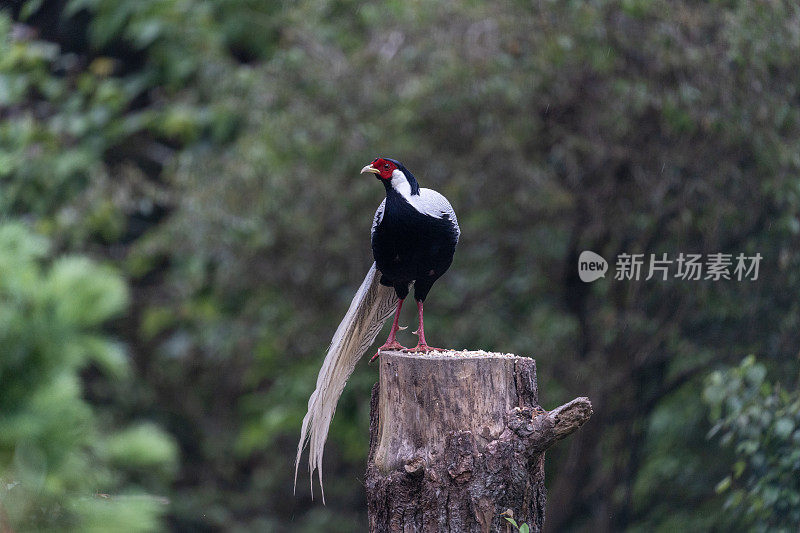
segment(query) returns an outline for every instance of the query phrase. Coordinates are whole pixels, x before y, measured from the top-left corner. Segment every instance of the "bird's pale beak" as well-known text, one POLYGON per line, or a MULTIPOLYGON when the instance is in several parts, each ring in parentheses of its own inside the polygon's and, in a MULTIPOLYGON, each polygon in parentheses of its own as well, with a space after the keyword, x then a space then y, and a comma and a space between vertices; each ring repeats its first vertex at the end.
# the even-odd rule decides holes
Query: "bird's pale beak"
POLYGON ((361 173, 360 171, 361 174, 366 173, 380 174, 379 170, 375 168, 370 164, 362 168, 361 173))

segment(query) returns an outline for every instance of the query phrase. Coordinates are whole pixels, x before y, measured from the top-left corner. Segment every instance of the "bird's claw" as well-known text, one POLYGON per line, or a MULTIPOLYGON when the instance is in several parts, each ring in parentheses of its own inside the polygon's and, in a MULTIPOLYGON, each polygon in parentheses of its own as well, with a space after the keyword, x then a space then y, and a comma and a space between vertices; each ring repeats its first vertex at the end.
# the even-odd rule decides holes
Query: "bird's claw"
POLYGON ((390 343, 388 342, 380 347, 368 362, 370 363, 377 359, 382 351, 388 351, 392 350, 399 351, 406 351, 406 348, 400 344, 396 341, 390 343))
POLYGON ((406 353, 425 353, 435 351, 449 351, 446 349, 438 348, 429 346, 426 344, 419 344, 414 348, 401 350, 406 353))

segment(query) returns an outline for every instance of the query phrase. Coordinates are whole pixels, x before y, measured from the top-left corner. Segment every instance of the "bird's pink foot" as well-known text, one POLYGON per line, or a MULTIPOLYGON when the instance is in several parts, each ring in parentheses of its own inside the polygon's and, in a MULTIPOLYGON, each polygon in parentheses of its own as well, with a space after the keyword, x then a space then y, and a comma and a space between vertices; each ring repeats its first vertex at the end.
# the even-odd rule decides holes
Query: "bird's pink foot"
POLYGON ((419 343, 415 348, 405 349, 404 348, 403 352, 410 353, 423 353, 435 351, 449 351, 446 349, 438 348, 429 346, 423 343, 419 343))
POLYGON ((376 358, 377 359, 382 351, 393 351, 391 350, 400 351, 406 351, 406 348, 400 344, 396 341, 391 341, 393 342, 388 342, 378 348, 377 352, 372 357, 369 362, 373 362, 376 358))

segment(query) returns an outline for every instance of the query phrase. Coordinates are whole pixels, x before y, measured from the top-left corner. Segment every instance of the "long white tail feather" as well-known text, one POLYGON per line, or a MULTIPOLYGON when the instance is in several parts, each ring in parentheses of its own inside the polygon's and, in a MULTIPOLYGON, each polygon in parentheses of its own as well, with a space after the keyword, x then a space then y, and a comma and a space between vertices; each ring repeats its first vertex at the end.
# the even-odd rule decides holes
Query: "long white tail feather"
POLYGON ((373 343, 386 319, 391 316, 396 307, 398 299, 393 288, 379 285, 380 275, 374 262, 353 299, 344 318, 336 330, 317 378, 316 388, 308 402, 308 411, 303 420, 297 452, 294 481, 295 489, 300 458, 305 447, 309 446, 309 471, 311 480, 311 493, 313 499, 313 471, 317 469, 323 505, 325 501, 322 483, 322 460, 324 446, 335 409, 347 381, 366 349, 373 343))

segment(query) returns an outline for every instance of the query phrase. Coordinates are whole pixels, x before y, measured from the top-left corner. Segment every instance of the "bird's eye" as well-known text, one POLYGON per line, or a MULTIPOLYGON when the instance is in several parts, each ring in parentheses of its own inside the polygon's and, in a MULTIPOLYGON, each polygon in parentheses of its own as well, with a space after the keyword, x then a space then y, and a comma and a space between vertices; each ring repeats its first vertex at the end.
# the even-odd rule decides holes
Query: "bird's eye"
POLYGON ((389 169, 389 165, 387 162, 384 166, 384 168, 388 170, 389 169))

